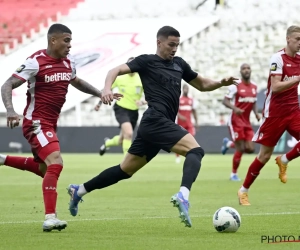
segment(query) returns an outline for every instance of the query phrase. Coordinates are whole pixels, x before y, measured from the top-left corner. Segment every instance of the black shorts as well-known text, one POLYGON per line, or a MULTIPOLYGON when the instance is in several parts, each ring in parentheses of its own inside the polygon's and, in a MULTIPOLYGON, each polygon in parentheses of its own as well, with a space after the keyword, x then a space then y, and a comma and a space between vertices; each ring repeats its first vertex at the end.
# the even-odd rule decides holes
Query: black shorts
POLYGON ((124 123, 126 122, 130 122, 134 131, 135 128, 138 120, 139 113, 138 112, 138 110, 130 110, 122 107, 116 104, 115 104, 113 108, 115 113, 116 120, 117 120, 120 126, 124 123))
POLYGON ((189 132, 183 128, 164 116, 163 114, 157 111, 152 108, 148 108, 145 112, 142 119, 137 132, 137 135, 128 151, 131 154, 136 155, 141 157, 145 155, 148 163, 152 158, 156 156, 161 149, 165 151, 170 152, 171 148, 189 132))

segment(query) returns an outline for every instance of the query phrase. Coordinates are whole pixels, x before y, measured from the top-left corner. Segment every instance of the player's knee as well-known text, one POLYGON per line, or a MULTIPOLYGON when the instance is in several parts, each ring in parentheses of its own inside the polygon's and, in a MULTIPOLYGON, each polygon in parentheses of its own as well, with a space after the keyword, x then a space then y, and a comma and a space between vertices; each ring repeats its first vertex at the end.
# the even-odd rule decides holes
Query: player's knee
POLYGON ((46 157, 45 162, 47 166, 51 165, 56 164, 63 166, 63 161, 61 155, 59 151, 56 151, 47 156, 47 159, 46 157))
POLYGON ((259 161, 265 164, 270 160, 272 154, 270 153, 263 153, 265 154, 260 153, 257 158, 258 158, 259 161))
POLYGON ((133 131, 124 131, 123 137, 125 138, 123 139, 132 140, 133 135, 133 131))
POLYGON ((245 152, 249 154, 254 153, 255 149, 250 147, 249 148, 245 148, 245 152))
POLYGON ((58 179, 63 168, 63 166, 58 164, 54 164, 47 167, 47 175, 52 175, 56 177, 58 179))
POLYGON ((199 158, 200 161, 204 156, 205 154, 205 152, 202 147, 197 147, 195 148, 194 148, 190 150, 186 153, 186 157, 191 156, 189 155, 193 155, 198 158, 199 158))

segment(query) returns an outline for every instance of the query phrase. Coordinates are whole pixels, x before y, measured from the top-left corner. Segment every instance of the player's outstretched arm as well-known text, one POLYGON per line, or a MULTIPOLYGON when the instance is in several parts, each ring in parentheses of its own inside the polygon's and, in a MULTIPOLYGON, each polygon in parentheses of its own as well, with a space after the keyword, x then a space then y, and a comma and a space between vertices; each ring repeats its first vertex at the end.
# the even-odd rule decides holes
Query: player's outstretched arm
POLYGON ((196 78, 189 82, 190 86, 191 85, 200 91, 204 92, 207 91, 212 91, 221 87, 226 86, 233 85, 231 84, 237 85, 237 82, 238 78, 231 77, 223 79, 220 81, 216 81, 206 78, 203 77, 199 75, 196 78))
POLYGON ((103 103, 111 105, 112 100, 113 102, 114 96, 114 95, 111 89, 113 84, 117 77, 117 76, 125 74, 132 73, 128 65, 126 64, 122 64, 108 71, 105 81, 105 85, 104 88, 102 92, 102 96, 101 98, 103 103))
POLYGON ((80 91, 85 93, 90 94, 94 96, 101 97, 101 91, 96 88, 87 82, 82 79, 81 79, 78 77, 75 78, 75 79, 71 81, 71 85, 76 88, 80 91))
POLYGON ((7 111, 7 126, 12 128, 18 126, 19 124, 19 120, 20 120, 18 115, 14 110, 14 108, 12 102, 12 90, 22 85, 25 81, 13 76, 11 76, 11 77, 7 79, 5 83, 2 85, 1 90, 1 94, 3 103, 7 111))

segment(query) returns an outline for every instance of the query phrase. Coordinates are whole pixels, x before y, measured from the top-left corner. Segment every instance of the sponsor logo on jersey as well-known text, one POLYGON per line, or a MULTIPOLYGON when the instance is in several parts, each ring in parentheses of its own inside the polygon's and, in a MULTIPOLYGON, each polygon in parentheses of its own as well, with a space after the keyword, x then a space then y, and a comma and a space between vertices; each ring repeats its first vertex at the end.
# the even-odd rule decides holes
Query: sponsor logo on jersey
POLYGON ((298 76, 292 76, 288 77, 286 74, 285 77, 284 76, 283 81, 288 81, 293 79, 298 76))
POLYGON ((272 63, 270 69, 272 71, 276 71, 277 69, 277 63, 272 63))
POLYGON ((255 97, 239 97, 238 102, 251 103, 253 103, 257 101, 257 98, 255 97))
POLYGON ((62 81, 70 81, 72 76, 72 73, 56 73, 52 75, 45 75, 45 82, 49 82, 62 81))
POLYGON ((52 68, 52 65, 46 65, 45 67, 46 69, 51 68, 52 68))
POLYGON ((26 66, 24 65, 22 65, 16 69, 16 72, 21 73, 24 69, 26 66))
POLYGON ((291 67, 293 65, 289 64, 286 64, 287 67, 291 67))

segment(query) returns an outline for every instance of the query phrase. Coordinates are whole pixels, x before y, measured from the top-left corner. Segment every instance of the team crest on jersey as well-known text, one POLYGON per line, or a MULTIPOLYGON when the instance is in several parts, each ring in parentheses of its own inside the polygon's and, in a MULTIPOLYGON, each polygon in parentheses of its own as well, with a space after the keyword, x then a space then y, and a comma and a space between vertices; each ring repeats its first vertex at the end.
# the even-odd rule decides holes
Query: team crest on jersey
POLYGON ((253 87, 252 89, 252 93, 255 94, 256 94, 256 91, 253 87))
POLYGON ((63 61, 64 65, 68 68, 69 68, 69 66, 67 62, 65 61, 63 61))
POLYGON ((16 69, 16 72, 21 73, 24 69, 26 66, 24 65, 22 65, 16 69))
POLYGON ((46 135, 51 138, 53 137, 53 133, 49 131, 48 132, 47 130, 46 135))
POLYGON ((276 71, 277 69, 277 63, 272 63, 270 69, 272 71, 276 71))

